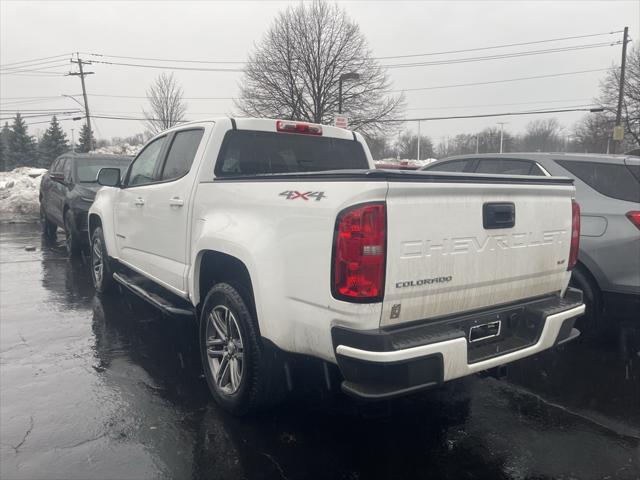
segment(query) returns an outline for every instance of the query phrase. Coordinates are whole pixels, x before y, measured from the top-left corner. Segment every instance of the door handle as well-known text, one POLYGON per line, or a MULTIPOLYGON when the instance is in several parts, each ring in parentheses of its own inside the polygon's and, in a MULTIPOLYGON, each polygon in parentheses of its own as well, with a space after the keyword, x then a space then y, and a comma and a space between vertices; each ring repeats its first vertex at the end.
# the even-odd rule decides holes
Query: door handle
POLYGON ((184 200, 181 198, 177 196, 170 198, 169 201, 170 206, 182 207, 184 204, 184 200))
POLYGON ((139 206, 143 206, 145 203, 144 199, 141 197, 137 197, 134 202, 134 205, 139 206))

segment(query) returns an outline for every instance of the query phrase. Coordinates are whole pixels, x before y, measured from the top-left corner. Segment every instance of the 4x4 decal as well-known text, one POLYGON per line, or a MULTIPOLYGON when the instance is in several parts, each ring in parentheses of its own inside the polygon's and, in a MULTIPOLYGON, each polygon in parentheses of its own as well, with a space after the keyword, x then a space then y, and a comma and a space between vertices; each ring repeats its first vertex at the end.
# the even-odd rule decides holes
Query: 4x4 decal
POLYGON ((323 199, 323 198, 327 198, 323 191, 311 191, 307 192, 289 191, 284 191, 279 194, 279 196, 284 196, 287 200, 291 200, 300 199, 307 201, 314 198, 317 202, 323 199))

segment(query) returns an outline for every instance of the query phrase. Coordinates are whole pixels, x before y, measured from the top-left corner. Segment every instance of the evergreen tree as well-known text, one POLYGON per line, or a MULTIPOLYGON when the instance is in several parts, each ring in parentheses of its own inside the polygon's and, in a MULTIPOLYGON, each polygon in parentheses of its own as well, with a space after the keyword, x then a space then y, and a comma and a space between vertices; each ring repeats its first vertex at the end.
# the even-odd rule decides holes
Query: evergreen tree
POLYGON ((78 146, 76 150, 78 152, 85 153, 90 151, 89 144, 90 146, 90 138, 93 139, 95 144, 95 138, 92 131, 89 130, 89 129, 86 123, 82 128, 80 133, 78 146))
POLYGON ((9 136, 7 162, 7 167, 9 170, 20 166, 36 166, 37 162, 36 153, 36 145, 33 137, 28 134, 27 130, 27 126, 19 113, 17 113, 11 128, 11 133, 9 136))
POLYGON ((9 142, 9 138, 11 134, 11 131, 7 122, 6 121, 0 133, 0 171, 6 171, 10 169, 8 162, 9 142))
POLYGON ((52 119, 49 127, 44 134, 38 145, 39 161, 39 166, 46 168, 49 168, 53 160, 62 154, 69 150, 69 146, 66 135, 62 130, 55 115, 52 118, 52 119))

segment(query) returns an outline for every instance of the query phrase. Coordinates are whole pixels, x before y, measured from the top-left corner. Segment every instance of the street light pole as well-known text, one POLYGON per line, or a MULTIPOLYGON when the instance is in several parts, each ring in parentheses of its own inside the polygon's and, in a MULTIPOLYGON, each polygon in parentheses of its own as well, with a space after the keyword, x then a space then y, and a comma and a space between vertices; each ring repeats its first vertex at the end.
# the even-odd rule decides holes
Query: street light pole
POLYGON ((418 120, 418 128, 417 147, 417 160, 420 161, 420 153, 421 133, 421 122, 422 121, 418 120))
POLYGON ((499 122, 497 123, 501 126, 500 135, 500 149, 499 153, 503 153, 503 140, 504 124, 508 122, 499 122))
POLYGON ((348 72, 350 73, 341 74, 339 78, 338 107, 338 113, 341 114, 342 112, 342 108, 343 102, 342 95, 343 87, 342 89, 343 81, 348 80, 358 80, 361 76, 356 72, 348 72))

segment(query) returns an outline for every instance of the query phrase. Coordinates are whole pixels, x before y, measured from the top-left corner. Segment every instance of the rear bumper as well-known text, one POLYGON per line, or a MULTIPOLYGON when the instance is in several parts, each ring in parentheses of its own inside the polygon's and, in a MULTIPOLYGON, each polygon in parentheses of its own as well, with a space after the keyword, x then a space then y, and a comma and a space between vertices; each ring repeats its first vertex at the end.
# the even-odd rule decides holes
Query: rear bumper
POLYGON ((406 394, 434 386, 441 383, 512 362, 574 339, 580 334, 573 326, 575 319, 584 313, 585 308, 580 291, 570 288, 564 298, 553 296, 495 309, 393 330, 357 331, 334 327, 332 334, 336 358, 344 379, 342 390, 349 394, 366 399, 382 399, 406 394), (500 321, 501 329, 497 335, 469 342, 470 332, 477 326, 500 321))

